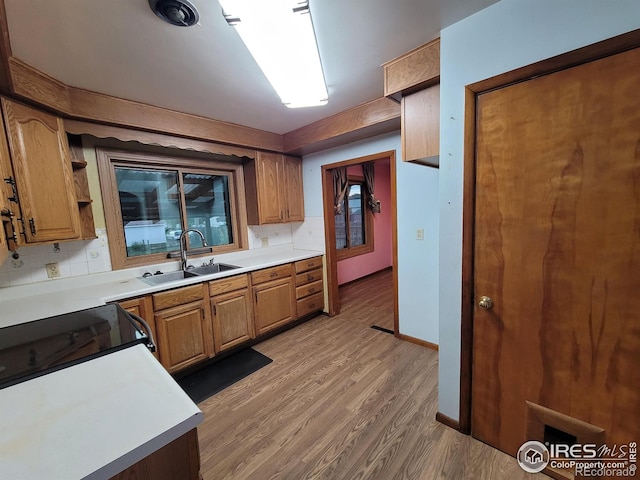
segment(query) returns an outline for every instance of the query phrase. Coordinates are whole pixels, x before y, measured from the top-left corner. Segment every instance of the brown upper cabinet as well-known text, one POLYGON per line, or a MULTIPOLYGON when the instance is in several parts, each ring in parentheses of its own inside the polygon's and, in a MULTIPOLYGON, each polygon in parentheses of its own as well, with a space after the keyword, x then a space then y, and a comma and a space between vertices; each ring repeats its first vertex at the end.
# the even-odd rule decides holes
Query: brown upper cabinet
POLYGON ((440 113, 439 102, 440 91, 439 87, 440 69, 440 40, 438 39, 413 50, 383 65, 384 73, 385 95, 400 101, 401 105, 402 159, 406 161, 414 162, 437 167, 439 163, 439 117, 440 113))
POLYGON ((81 238, 81 228, 67 139, 62 119, 11 100, 2 97, 2 108, 14 176, 8 181, 15 182, 15 190, 21 220, 18 226, 20 233, 17 239, 18 244, 29 244, 48 243, 81 238))
POLYGON ((302 176, 302 162, 300 158, 273 153, 257 152, 255 159, 251 159, 245 164, 244 169, 248 225, 257 225, 279 223, 300 222, 304 221, 304 206, 302 176))
POLYGON ((14 228, 14 218, 17 210, 16 205, 12 203, 10 199, 13 195, 11 184, 7 183, 7 180, 12 179, 13 175, 6 138, 4 134, 4 123, 0 115, 0 265, 6 260, 9 250, 14 250, 16 246, 13 228, 14 228))

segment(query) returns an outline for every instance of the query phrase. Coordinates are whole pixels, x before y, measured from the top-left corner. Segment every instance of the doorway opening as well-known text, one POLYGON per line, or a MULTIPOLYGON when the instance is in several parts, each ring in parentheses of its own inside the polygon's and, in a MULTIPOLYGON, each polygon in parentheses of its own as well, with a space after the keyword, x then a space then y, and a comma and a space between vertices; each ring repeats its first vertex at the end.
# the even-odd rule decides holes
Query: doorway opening
POLYGON ((340 288, 352 288, 356 281, 365 278, 378 281, 375 287, 391 297, 392 305, 388 314, 384 314, 384 309, 380 310, 381 317, 364 320, 391 331, 398 337, 397 253, 396 184, 395 151, 387 151, 363 157, 356 158, 322 166, 322 180, 324 215, 328 303, 329 315, 337 315, 341 311, 340 288), (365 197, 363 184, 359 181, 364 177, 362 165, 369 162, 373 164, 374 178, 374 194, 379 203, 379 212, 372 213, 365 197), (341 207, 336 215, 336 203, 334 181, 334 170, 345 167, 350 184, 361 188, 347 188, 341 207), (352 246, 352 253, 347 250, 352 246))

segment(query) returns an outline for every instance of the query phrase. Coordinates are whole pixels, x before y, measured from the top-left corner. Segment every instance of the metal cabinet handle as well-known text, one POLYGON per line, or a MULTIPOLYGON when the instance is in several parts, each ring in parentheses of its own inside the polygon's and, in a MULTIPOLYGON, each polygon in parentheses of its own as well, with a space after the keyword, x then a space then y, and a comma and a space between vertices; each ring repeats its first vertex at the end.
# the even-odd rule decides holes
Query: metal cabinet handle
POLYGON ((148 349, 152 352, 156 352, 156 346, 151 329, 148 323, 141 317, 131 312, 127 312, 134 320, 141 324, 146 332, 148 339, 146 345, 148 349))

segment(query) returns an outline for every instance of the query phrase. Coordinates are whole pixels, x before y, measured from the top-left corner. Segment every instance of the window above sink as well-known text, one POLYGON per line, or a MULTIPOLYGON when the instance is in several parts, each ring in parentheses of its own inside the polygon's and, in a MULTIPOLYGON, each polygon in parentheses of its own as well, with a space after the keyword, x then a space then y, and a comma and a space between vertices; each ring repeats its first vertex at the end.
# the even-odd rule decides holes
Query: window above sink
MULTIPOLYGON (((181 233, 188 229, 197 229, 203 233, 207 244, 213 247, 215 253, 225 253, 248 248, 246 217, 239 212, 246 210, 245 194, 242 187, 243 165, 234 157, 229 157, 229 162, 164 156, 153 154, 118 151, 97 148, 97 153, 112 264, 114 269, 161 263, 170 255, 180 249, 179 242, 181 233)), ((189 235, 187 249, 192 250, 202 246, 199 238, 189 235)), ((209 249, 201 254, 211 254, 209 249)))

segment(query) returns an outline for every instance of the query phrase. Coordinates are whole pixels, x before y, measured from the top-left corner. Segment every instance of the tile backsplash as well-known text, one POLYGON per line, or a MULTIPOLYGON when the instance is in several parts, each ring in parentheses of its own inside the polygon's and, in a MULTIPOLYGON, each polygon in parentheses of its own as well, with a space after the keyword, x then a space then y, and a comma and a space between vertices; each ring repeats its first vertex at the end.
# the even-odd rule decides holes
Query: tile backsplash
MULTIPOLYGON (((96 229, 97 239, 82 241, 63 242, 55 244, 22 247, 18 251, 18 259, 10 257, 0 265, 0 287, 7 287, 56 280, 48 278, 46 264, 57 263, 61 279, 111 271, 111 264, 106 229, 96 229)), ((249 249, 255 249, 294 243, 294 248, 318 250, 324 251, 324 229, 322 217, 308 217, 303 223, 254 226, 248 227, 249 249)))
POLYGON ((72 277, 104 272, 112 270, 107 240, 106 229, 96 229, 97 239, 23 247, 18 250, 18 258, 9 257, 0 267, 0 287, 12 286, 52 280, 47 275, 46 265, 50 263, 58 263, 60 278, 72 277))

